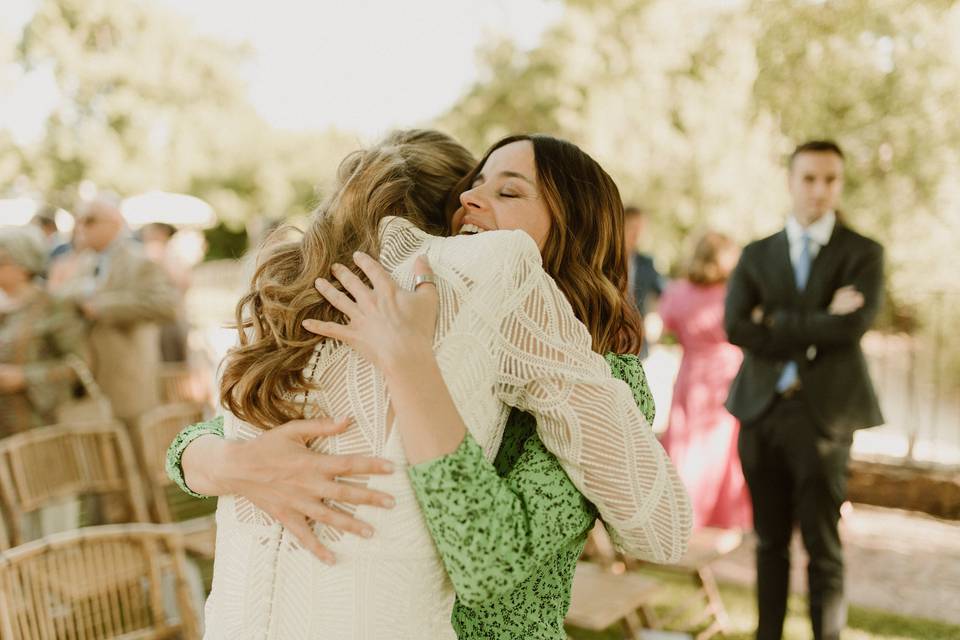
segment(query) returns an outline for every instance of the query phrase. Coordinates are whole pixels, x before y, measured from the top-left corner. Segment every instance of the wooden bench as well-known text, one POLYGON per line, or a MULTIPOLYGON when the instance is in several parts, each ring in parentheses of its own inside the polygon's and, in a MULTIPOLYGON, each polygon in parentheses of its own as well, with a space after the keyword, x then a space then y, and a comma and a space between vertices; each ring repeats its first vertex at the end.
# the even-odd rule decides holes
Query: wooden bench
POLYGON ((571 603, 565 621, 570 626, 592 631, 602 631, 618 624, 627 638, 636 638, 642 626, 655 627, 655 620, 649 607, 650 597, 659 586, 655 579, 631 573, 615 573, 597 564, 586 562, 578 562, 573 585, 571 603))
POLYGON ((696 640, 708 640, 716 635, 725 633, 729 628, 729 619, 711 566, 715 561, 738 548, 742 544, 743 535, 739 531, 713 528, 703 528, 693 532, 687 551, 678 563, 671 565, 657 565, 658 569, 662 569, 690 577, 705 601, 701 604, 694 599, 677 606, 667 614, 664 625, 674 627, 679 621, 688 619, 694 606, 703 606, 688 624, 693 629, 705 624, 707 626, 695 636, 696 640))
POLYGON ((651 610, 647 610, 648 628, 677 628, 682 625, 691 628, 706 627, 696 635, 696 640, 706 640, 729 630, 729 619, 711 566, 716 560, 740 547, 743 536, 739 531, 714 528, 703 528, 694 532, 690 540, 687 551, 678 563, 671 565, 652 565, 617 554, 605 529, 598 523, 590 535, 585 553, 615 573, 622 573, 628 570, 641 570, 649 566, 690 577, 703 597, 703 602, 693 599, 679 605, 668 612, 664 620, 655 619, 651 610))

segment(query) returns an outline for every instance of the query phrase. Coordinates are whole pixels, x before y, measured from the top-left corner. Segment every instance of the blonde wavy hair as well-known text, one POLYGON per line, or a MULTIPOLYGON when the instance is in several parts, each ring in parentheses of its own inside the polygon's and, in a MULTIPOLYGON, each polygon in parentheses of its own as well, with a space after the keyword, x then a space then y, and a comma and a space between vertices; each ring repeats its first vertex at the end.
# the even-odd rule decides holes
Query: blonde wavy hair
POLYGON ((302 372, 321 338, 303 329, 300 322, 308 318, 342 321, 342 315, 314 290, 314 280, 320 276, 329 277, 332 264, 340 263, 365 276, 353 265, 352 253, 358 250, 379 257, 379 223, 386 215, 402 216, 427 232, 446 235, 444 208, 459 180, 475 166, 475 157, 454 139, 438 131, 414 129, 394 132, 374 146, 351 153, 340 163, 334 190, 327 200, 314 212, 308 229, 291 241, 290 226, 276 230, 260 248, 257 265, 248 291, 238 303, 235 312, 240 344, 227 355, 221 378, 220 390, 222 406, 244 421, 268 428, 302 417, 302 406, 293 399, 311 388, 302 372))

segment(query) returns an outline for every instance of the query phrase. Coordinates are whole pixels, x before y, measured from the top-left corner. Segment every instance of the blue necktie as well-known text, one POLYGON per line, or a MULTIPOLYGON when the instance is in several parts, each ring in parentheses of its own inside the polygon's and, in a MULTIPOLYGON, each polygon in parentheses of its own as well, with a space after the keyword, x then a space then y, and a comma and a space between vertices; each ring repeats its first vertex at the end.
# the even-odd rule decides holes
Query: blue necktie
MULTIPOLYGON (((810 237, 805 231, 801 237, 801 251, 797 261, 793 266, 794 270, 795 280, 798 291, 803 291, 807 283, 811 267, 810 237)), ((791 387, 796 381, 798 377, 798 371, 797 364, 791 360, 785 366, 777 383, 776 388, 778 392, 782 392, 791 387)))

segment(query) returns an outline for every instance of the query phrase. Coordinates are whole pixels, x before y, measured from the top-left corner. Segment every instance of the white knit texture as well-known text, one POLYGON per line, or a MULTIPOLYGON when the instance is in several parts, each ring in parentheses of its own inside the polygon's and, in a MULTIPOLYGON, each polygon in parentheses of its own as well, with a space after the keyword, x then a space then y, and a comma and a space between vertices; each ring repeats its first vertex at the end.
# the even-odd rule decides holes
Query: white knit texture
MULTIPOLYGON (((524 232, 489 232, 474 236, 437 238, 424 234, 402 219, 389 218, 382 224, 381 262, 403 288, 412 286, 414 257, 425 253, 440 281, 440 311, 434 347, 443 377, 468 429, 492 461, 498 448, 511 405, 536 414, 540 438, 559 459, 573 482, 597 507, 617 541, 631 555, 659 562, 673 561, 683 553, 691 525, 690 503, 679 479, 623 382, 613 379, 604 359, 591 351, 591 338, 552 279, 543 271, 537 247, 524 232)), ((450 618, 454 594, 417 504, 405 472, 406 462, 398 434, 387 423, 389 400, 383 377, 372 365, 342 343, 322 342, 305 373, 320 389, 306 397, 307 415, 350 416, 354 421, 346 433, 317 442, 314 448, 328 453, 374 455, 392 460, 398 468, 393 475, 344 479, 392 494, 398 502, 394 509, 337 505, 372 525, 377 533, 369 541, 316 525, 315 532, 338 559, 332 567, 319 562, 286 531, 240 496, 221 497, 217 512, 217 543, 213 588, 206 607, 206 638, 213 640, 307 640, 454 639, 450 618)), ((253 438, 259 430, 226 414, 225 433, 227 438, 253 438)))

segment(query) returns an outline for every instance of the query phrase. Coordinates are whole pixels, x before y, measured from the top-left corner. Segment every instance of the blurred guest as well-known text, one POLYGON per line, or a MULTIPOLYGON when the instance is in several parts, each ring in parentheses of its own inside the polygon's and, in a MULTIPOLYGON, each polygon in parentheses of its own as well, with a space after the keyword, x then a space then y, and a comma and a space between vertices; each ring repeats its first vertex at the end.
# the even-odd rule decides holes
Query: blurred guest
POLYGON ((190 273, 171 250, 173 237, 178 233, 175 226, 165 223, 151 223, 144 226, 140 231, 140 236, 146 256, 163 267, 173 283, 179 290, 186 291, 189 287, 190 273))
POLYGON ((0 438, 31 428, 56 422, 55 411, 69 396, 77 375, 68 361, 69 356, 86 357, 85 324, 73 305, 57 300, 45 291, 39 278, 45 268, 47 249, 42 233, 33 226, 0 228, 0 289, 4 294, 4 302, 0 310, 0 438))
MULTIPOLYGON (((629 290, 642 318, 646 317, 647 312, 654 298, 659 298, 663 291, 665 280, 656 269, 653 259, 650 255, 638 251, 638 245, 646 236, 648 224, 648 214, 646 210, 636 206, 625 206, 625 241, 628 258, 628 282, 629 290)), ((641 349, 641 358, 648 356, 649 346, 645 337, 641 349)))
POLYGON ((55 219, 56 208, 44 206, 34 215, 30 222, 40 230, 46 240, 56 239, 58 232, 58 228, 55 219))
POLYGON ((55 293, 68 283, 73 282, 84 261, 83 247, 78 243, 78 229, 75 227, 68 241, 57 246, 50 254, 47 273, 47 286, 49 290, 55 293))
POLYGON ((62 243, 63 239, 60 234, 56 221, 56 216, 57 208, 49 205, 42 205, 31 220, 31 224, 39 228, 45 239, 49 254, 51 252, 62 243))
POLYGON ((744 362, 730 390, 727 408, 742 421, 739 451, 753 503, 757 546, 758 639, 781 638, 789 585, 790 541, 796 521, 808 554, 809 609, 815 639, 838 639, 846 623, 843 552, 837 527, 846 492, 847 467, 853 431, 884 422, 859 343, 880 308, 883 286, 883 247, 849 229, 836 213, 843 189, 844 155, 838 146, 831 141, 811 141, 796 148, 789 160, 788 185, 793 207, 784 230, 747 246, 732 276, 726 301, 725 324, 730 340, 744 349, 744 362))
POLYGON ((42 205, 30 222, 40 228, 45 236, 48 249, 48 282, 50 273, 49 267, 55 261, 73 251, 72 238, 66 238, 59 230, 56 218, 60 209, 51 205, 42 205))
POLYGON ((751 521, 750 502, 737 451, 738 421, 723 407, 728 390, 742 359, 741 350, 729 343, 723 328, 724 302, 726 282, 738 259, 739 249, 731 239, 720 233, 708 232, 698 241, 685 269, 685 278, 669 283, 660 299, 659 310, 666 331, 674 334, 683 348, 683 356, 674 389, 668 425, 661 441, 676 466, 692 499, 694 527, 748 528, 751 521))
POLYGON ((83 206, 77 216, 77 242, 87 250, 75 273, 62 287, 63 293, 76 301, 92 326, 90 336, 94 376, 111 402, 115 416, 129 423, 159 403, 158 367, 160 358, 158 324, 175 319, 176 293, 163 269, 145 257, 141 247, 126 237, 124 221, 116 204, 106 199, 97 199, 83 206))
POLYGON ((160 341, 161 357, 164 362, 184 362, 187 358, 187 342, 188 328, 184 304, 186 294, 190 286, 190 269, 173 251, 171 241, 177 232, 176 228, 171 225, 163 223, 152 223, 142 227, 141 238, 146 256, 162 267, 175 287, 177 293, 176 318, 173 322, 164 323, 160 327, 160 341))

